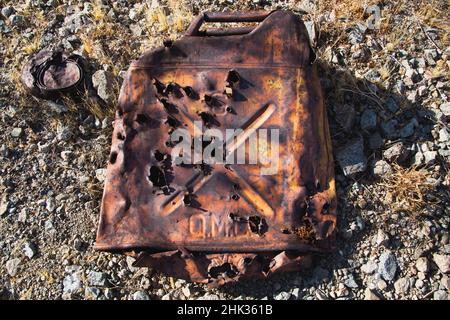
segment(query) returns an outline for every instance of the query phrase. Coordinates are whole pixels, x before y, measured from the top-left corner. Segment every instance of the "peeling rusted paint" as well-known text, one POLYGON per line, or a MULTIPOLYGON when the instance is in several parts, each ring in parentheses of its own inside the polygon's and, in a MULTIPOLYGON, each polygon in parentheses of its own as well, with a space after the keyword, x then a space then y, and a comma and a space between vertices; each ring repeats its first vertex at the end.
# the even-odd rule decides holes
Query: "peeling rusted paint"
POLYGON ((204 14, 195 20, 184 37, 165 46, 145 53, 131 65, 121 90, 114 128, 110 161, 108 166, 96 246, 100 250, 123 251, 136 257, 135 266, 148 266, 172 276, 192 281, 218 285, 250 277, 264 277, 277 272, 299 270, 311 265, 311 254, 334 249, 337 206, 334 183, 334 172, 329 129, 318 78, 305 27, 297 16, 288 11, 275 11, 271 13, 204 14), (176 165, 171 156, 173 145, 168 136, 175 129, 181 127, 194 133, 196 120, 203 121, 203 125, 223 131, 227 128, 240 128, 244 131, 229 147, 236 148, 247 140, 251 133, 260 128, 277 128, 280 132, 280 169, 275 175, 261 176, 257 165, 176 165), (200 24, 204 22, 259 21, 258 26, 242 29, 200 31, 200 24))

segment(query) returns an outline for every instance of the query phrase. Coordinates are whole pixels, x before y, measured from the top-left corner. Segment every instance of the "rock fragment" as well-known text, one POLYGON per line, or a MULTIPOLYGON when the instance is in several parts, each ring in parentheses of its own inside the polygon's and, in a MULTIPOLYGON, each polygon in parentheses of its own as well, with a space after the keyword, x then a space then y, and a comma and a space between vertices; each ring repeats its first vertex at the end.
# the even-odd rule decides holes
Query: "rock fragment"
POLYGON ((97 90, 97 94, 102 100, 108 104, 112 104, 114 101, 114 84, 115 80, 113 74, 104 70, 99 70, 94 73, 92 77, 92 81, 93 87, 97 90))
POLYGON ((388 251, 380 255, 378 267, 378 272, 384 280, 388 281, 392 281, 394 278, 396 273, 397 267, 397 262, 395 257, 393 253, 388 251))
POLYGON ((362 136, 352 140, 343 147, 337 151, 337 159, 343 171, 345 176, 351 176, 358 173, 365 171, 367 164, 367 160, 364 153, 364 148, 362 136))
POLYGON ((15 259, 11 259, 6 262, 5 267, 7 271, 7 272, 10 276, 14 276, 17 274, 19 266, 21 262, 21 260, 17 258, 13 258, 15 259))

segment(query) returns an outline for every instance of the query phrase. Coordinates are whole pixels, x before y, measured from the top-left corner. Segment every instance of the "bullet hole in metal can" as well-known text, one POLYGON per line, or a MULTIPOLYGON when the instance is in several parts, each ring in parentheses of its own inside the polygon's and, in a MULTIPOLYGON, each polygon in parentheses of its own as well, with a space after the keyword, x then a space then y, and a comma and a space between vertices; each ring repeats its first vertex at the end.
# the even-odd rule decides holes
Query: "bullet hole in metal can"
POLYGON ((237 276, 238 272, 235 266, 230 263, 227 262, 219 266, 213 267, 210 268, 209 272, 209 276, 212 278, 227 277, 231 278, 237 276))
POLYGON ((151 166, 150 171, 149 179, 155 187, 163 187, 167 185, 164 173, 159 167, 155 166, 151 166))
POLYGON ((114 164, 116 162, 118 154, 116 154, 118 153, 114 151, 112 152, 111 153, 109 158, 109 162, 112 164, 114 164))

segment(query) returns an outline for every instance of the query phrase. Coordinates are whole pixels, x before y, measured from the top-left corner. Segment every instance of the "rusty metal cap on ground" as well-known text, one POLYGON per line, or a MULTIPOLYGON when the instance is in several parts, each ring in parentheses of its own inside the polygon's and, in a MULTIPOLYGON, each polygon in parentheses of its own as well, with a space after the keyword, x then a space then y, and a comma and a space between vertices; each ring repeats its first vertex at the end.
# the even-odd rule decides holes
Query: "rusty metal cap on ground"
POLYGON ((77 55, 58 50, 53 51, 45 49, 31 56, 27 63, 23 67, 20 78, 22 83, 30 93, 38 97, 48 99, 55 99, 65 94, 76 93, 77 90, 83 90, 82 86, 85 77, 84 64, 82 57, 77 55))
POLYGON ((218 285, 250 277, 265 277, 273 273, 300 270, 311 265, 311 254, 328 252, 334 249, 337 205, 334 183, 334 167, 326 112, 306 28, 299 17, 288 11, 273 12, 203 13, 191 24, 185 36, 176 41, 166 41, 164 46, 145 53, 131 64, 121 90, 114 128, 95 248, 129 254, 137 258, 135 265, 151 267, 168 275, 192 281, 218 285), (189 164, 176 162, 185 152, 177 153, 181 140, 173 141, 173 134, 181 130, 191 136, 193 147, 185 153, 194 158, 212 146, 219 147, 223 144, 226 156, 242 151, 244 162, 208 162, 203 160, 189 164), (229 29, 201 29, 204 22, 254 22, 258 25, 229 29), (278 151, 273 171, 266 173, 272 164, 261 160, 278 151), (248 161, 255 146, 260 150, 256 163, 248 161), (216 137, 226 137, 227 130, 235 130, 236 136, 222 140, 216 137), (197 140, 201 140, 200 151, 194 147, 197 140), (278 139, 275 149, 272 138, 276 135, 278 139), (217 135, 211 141, 212 131, 217 135))

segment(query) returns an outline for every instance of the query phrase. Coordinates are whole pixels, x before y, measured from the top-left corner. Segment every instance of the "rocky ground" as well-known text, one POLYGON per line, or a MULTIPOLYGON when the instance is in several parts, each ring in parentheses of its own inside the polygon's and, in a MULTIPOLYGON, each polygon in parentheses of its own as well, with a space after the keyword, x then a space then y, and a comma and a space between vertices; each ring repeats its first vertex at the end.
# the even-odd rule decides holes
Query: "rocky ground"
POLYGON ((1 1, 0 45, 0 297, 6 299, 372 299, 449 299, 449 166, 450 149, 449 132, 450 104, 448 100, 449 78, 448 1, 335 1, 239 1, 235 0, 197 1, 93 1, 49 0, 1 1), (252 281, 210 290, 203 286, 163 276, 145 268, 137 269, 131 266, 132 258, 93 251, 106 163, 109 150, 113 109, 122 77, 129 63, 146 49, 161 45, 163 38, 179 38, 193 17, 200 11, 290 8, 305 20, 318 56, 318 64, 330 122, 336 163, 337 192, 339 196, 338 251, 332 255, 321 257, 313 270, 274 277, 265 281, 252 281), (100 100, 87 96, 80 103, 69 99, 55 103, 34 98, 25 93, 18 80, 20 70, 29 55, 47 46, 61 48, 84 55, 96 75, 96 90, 100 100), (380 10, 379 20, 369 14, 376 4, 380 10))

